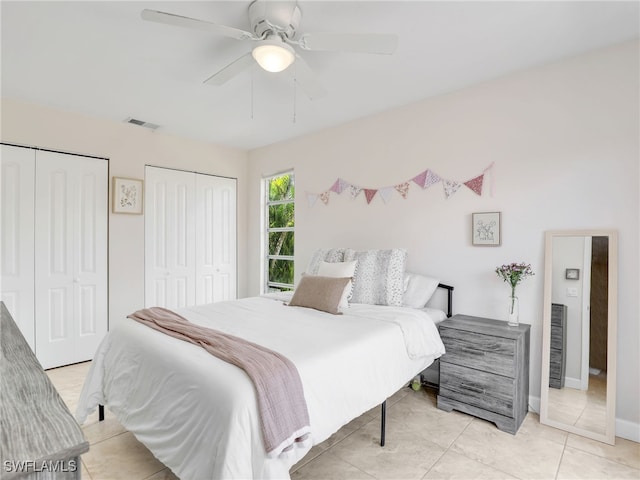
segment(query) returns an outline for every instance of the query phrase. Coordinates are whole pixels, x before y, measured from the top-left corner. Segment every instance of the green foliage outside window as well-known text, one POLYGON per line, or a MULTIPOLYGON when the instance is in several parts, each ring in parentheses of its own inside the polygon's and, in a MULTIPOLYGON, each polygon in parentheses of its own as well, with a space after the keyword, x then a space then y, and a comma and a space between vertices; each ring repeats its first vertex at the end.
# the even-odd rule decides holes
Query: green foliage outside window
POLYGON ((272 178, 268 182, 268 251, 269 258, 268 273, 268 281, 293 286, 294 272, 294 264, 293 260, 294 250, 294 243, 295 209, 294 205, 295 193, 294 175, 288 174, 272 178), (280 257, 292 257, 290 258, 272 258, 273 256, 280 257))

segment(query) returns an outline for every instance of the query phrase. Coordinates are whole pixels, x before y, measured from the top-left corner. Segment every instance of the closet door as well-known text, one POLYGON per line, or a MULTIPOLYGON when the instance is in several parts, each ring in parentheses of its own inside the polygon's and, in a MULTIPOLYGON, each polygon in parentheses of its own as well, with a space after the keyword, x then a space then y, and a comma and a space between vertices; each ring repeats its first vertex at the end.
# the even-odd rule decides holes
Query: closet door
POLYGON ((38 151, 36 155, 36 187, 35 220, 37 231, 35 242, 35 277, 36 353, 44 369, 91 359, 107 330, 107 259, 108 163, 103 160, 57 153, 38 151))
POLYGON ((1 171, 0 176, 0 204, 1 208, 0 219, 0 273, 0 300, 4 301, 30 347, 35 351, 34 276, 34 200, 35 150, 26 148, 2 145, 0 152, 1 171))
POLYGON ((199 174, 196 175, 196 303, 201 304, 236 299, 236 235, 236 179, 199 174))
POLYGON ((195 175, 191 172, 186 172, 147 166, 145 170, 146 189, 145 194, 145 306, 160 306, 171 309, 195 304, 195 175))

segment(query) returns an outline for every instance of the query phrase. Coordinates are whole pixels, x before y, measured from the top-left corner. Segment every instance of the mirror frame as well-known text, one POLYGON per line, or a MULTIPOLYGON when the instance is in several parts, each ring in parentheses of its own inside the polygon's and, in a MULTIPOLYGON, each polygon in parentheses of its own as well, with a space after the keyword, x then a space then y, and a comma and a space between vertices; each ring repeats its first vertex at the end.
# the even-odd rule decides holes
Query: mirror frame
POLYGON ((618 236, 616 230, 558 230, 545 232, 545 256, 542 353, 541 390, 540 419, 541 423, 575 434, 613 445, 615 444, 615 415, 616 395, 617 325, 618 257, 618 236), (607 341, 607 377, 606 400, 606 416, 605 433, 602 434, 556 421, 549 418, 549 382, 551 327, 552 283, 553 241, 554 237, 567 237, 570 236, 605 236, 609 238, 608 265, 608 318, 607 341))

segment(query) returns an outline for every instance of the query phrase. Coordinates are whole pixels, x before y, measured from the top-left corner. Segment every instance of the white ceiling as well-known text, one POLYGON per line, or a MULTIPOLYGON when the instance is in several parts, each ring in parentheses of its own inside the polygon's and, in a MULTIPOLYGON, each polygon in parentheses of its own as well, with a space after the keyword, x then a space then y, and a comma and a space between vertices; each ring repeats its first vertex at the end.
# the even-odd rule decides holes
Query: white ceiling
POLYGON ((252 42, 219 37, 206 32, 142 21, 139 13, 145 7, 249 30, 247 10, 251 1, 111 2, 1 2, 2 77, 1 95, 120 122, 129 116, 160 125, 164 132, 247 149, 266 145, 491 79, 514 71, 639 37, 640 2, 562 2, 449 2, 298 1, 303 14, 299 32, 326 32, 398 33, 399 47, 393 56, 307 51, 301 53, 329 94, 312 102, 294 88, 292 68, 279 74, 269 74, 256 67, 218 88, 201 82, 251 48, 252 42))

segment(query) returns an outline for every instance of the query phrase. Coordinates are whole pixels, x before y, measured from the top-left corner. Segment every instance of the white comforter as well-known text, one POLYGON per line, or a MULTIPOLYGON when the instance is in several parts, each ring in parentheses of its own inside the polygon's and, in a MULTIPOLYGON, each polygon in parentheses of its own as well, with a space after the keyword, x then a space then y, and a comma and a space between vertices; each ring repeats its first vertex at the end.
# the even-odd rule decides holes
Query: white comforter
POLYGON ((275 298, 255 297, 176 310, 192 322, 245 338, 281 353, 296 365, 302 381, 310 417, 312 440, 277 458, 267 458, 262 441, 253 384, 243 371, 214 357, 198 347, 163 334, 129 319, 109 333, 98 349, 82 392, 77 413, 80 423, 101 404, 106 404, 124 426, 152 451, 154 455, 182 479, 263 478, 289 478, 289 469, 315 445, 326 439, 346 423, 382 402, 445 352, 433 322, 425 312, 406 308, 363 305, 352 305, 344 315, 336 316, 305 308, 286 306, 275 298))

